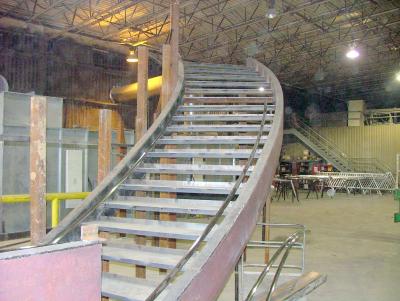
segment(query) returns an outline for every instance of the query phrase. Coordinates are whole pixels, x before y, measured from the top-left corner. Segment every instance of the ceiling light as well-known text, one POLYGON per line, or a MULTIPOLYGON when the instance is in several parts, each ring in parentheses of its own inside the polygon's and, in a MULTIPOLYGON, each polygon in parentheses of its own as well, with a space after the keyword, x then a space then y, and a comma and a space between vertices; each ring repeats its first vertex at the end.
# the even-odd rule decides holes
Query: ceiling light
POLYGON ((132 50, 127 57, 126 61, 130 63, 134 63, 138 62, 138 59, 136 54, 135 51, 132 50))
POLYGON ((267 10, 266 17, 269 19, 274 19, 272 18, 276 17, 275 0, 267 0, 267 10))
POLYGON ((261 92, 265 91, 265 88, 263 87, 259 87, 258 91, 259 90, 261 92))
POLYGON ((358 58, 360 54, 358 50, 355 47, 351 47, 346 54, 346 57, 350 59, 354 59, 358 58))
POLYGON ((272 19, 276 17, 276 12, 275 8, 269 8, 267 11, 266 17, 269 19, 272 19))
POLYGON ((396 77, 395 77, 398 82, 400 82, 400 72, 397 72, 396 75, 396 77))

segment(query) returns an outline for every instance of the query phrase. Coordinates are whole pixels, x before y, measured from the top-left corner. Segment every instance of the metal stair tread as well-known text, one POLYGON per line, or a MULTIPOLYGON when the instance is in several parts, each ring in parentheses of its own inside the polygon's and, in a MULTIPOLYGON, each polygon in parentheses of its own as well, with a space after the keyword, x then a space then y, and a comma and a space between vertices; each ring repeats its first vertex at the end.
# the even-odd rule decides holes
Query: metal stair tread
POLYGON ((185 82, 185 87, 216 87, 220 88, 225 87, 231 87, 233 86, 237 88, 238 87, 254 87, 258 88, 262 87, 266 89, 270 87, 270 84, 266 82, 261 80, 259 81, 243 81, 245 82, 237 81, 197 81, 191 80, 185 82))
POLYGON ((142 219, 126 218, 102 217, 100 219, 87 224, 95 224, 99 227, 99 231, 115 233, 121 233, 155 237, 160 237, 189 240, 195 240, 203 231, 206 226, 205 224, 197 223, 152 220, 142 219))
MULTIPOLYGON (((183 174, 191 174, 214 175, 241 175, 244 166, 236 165, 228 165, 216 164, 212 165, 202 164, 143 164, 137 168, 137 172, 150 173, 160 173, 183 174)), ((253 166, 249 166, 248 173, 249 173, 253 170, 253 166)))
POLYGON ((178 255, 177 252, 168 252, 168 248, 163 248, 134 245, 130 246, 130 247, 118 245, 111 245, 113 244, 103 246, 102 251, 102 259, 105 260, 131 264, 136 265, 152 267, 154 268, 169 269, 173 268, 179 261, 182 257, 184 253, 178 255))
POLYGON ((249 89, 239 88, 235 89, 235 88, 224 89, 216 88, 185 88, 185 93, 188 94, 199 94, 208 95, 206 94, 215 95, 237 95, 241 94, 262 95, 271 95, 272 91, 273 90, 267 89, 263 89, 265 90, 261 91, 257 88, 252 88, 254 89, 248 88, 249 89))
MULTIPOLYGON (((182 122, 189 121, 191 122, 210 121, 262 121, 263 114, 196 114, 194 115, 177 115, 173 116, 172 121, 175 122, 182 122)), ((274 115, 272 114, 266 114, 266 120, 272 120, 274 115)))
MULTIPOLYGON (((121 189, 129 190, 142 191, 170 192, 177 193, 195 193, 216 194, 220 194, 224 195, 229 194, 233 187, 234 183, 230 182, 215 182, 203 181, 199 182, 193 181, 179 181, 157 180, 142 180, 133 179, 129 180, 126 180, 124 184, 121 185, 121 189)), ((236 192, 239 193, 240 189, 236 192)))
POLYGON ((156 288, 156 284, 154 282, 147 280, 122 276, 114 274, 102 272, 102 296, 112 298, 123 301, 144 301, 152 292, 156 288))
POLYGON ((107 208, 136 210, 143 211, 166 212, 182 213, 189 214, 195 214, 214 215, 218 210, 222 204, 222 201, 208 200, 168 198, 137 197, 132 197, 120 196, 115 200, 106 201, 105 205, 107 208))
MULTIPOLYGON (((179 158, 177 157, 184 158, 194 158, 198 157, 203 158, 229 158, 246 159, 250 156, 251 150, 247 149, 155 149, 149 152, 146 156, 157 158, 162 157, 179 158)), ((261 153, 261 150, 257 150, 254 158, 258 158, 261 153)))
MULTIPOLYGON (((260 125, 256 125, 252 124, 249 125, 245 124, 233 124, 225 125, 227 124, 222 125, 218 124, 214 125, 206 124, 194 124, 190 125, 173 125, 167 126, 165 131, 166 133, 183 132, 218 132, 222 133, 233 132, 260 132, 260 125)), ((263 127, 263 132, 268 132, 272 126, 266 123, 263 127)))
POLYGON ((257 74, 248 75, 240 74, 226 74, 228 73, 223 74, 223 76, 220 74, 215 74, 197 73, 199 74, 193 73, 188 73, 186 74, 185 75, 185 79, 188 80, 198 80, 211 81, 215 80, 224 81, 224 80, 229 81, 262 81, 266 82, 265 81, 262 77, 257 74))
MULTIPOLYGON (((177 111, 178 112, 236 112, 240 111, 251 112, 263 112, 264 110, 264 105, 228 105, 230 106, 222 105, 183 105, 185 106, 180 106, 177 111)), ((275 109, 275 105, 267 105, 267 110, 273 110, 275 109)))
MULTIPOLYGON (((178 136, 164 136, 156 141, 156 144, 182 144, 186 145, 191 144, 215 145, 224 144, 255 144, 257 136, 221 136, 217 135, 211 136, 194 136, 180 135, 178 136)), ((260 143, 261 144, 267 143, 268 136, 261 136, 260 143)))
POLYGON ((269 103, 274 103, 273 97, 267 96, 250 96, 246 97, 236 96, 195 96, 185 95, 183 101, 186 105, 187 103, 212 104, 233 104, 231 103, 240 104, 264 104, 266 100, 269 103))

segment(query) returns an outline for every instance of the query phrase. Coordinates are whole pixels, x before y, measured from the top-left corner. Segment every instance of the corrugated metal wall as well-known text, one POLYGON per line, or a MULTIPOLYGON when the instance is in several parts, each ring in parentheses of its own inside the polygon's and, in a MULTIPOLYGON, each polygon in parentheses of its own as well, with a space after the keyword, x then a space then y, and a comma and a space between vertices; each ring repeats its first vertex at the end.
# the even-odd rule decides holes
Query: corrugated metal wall
MULTIPOLYGON (((136 64, 127 64, 124 55, 94 48, 64 39, 52 40, 45 36, 16 30, 12 32, 8 29, 0 29, 0 72, 7 80, 11 91, 24 93, 33 91, 37 94, 64 98, 64 118, 63 123, 65 127, 80 127, 96 130, 98 125, 98 110, 105 107, 84 101, 109 101, 109 90, 114 86, 127 84, 136 81, 136 64)), ((125 105, 106 106, 120 115, 123 119, 125 128, 134 129, 134 119, 136 115, 136 103, 125 105)), ((150 61, 149 76, 159 75, 162 71, 156 62, 150 61)), ((149 105, 150 117, 154 111, 154 100, 151 100, 149 105)), ((120 127, 117 121, 112 123, 114 128, 120 127)))
POLYGON ((395 173, 396 159, 396 154, 400 152, 400 124, 388 124, 386 125, 363 126, 359 127, 345 127, 323 128, 318 129, 321 134, 330 140, 337 144, 338 148, 344 152, 350 157, 367 158, 377 158, 391 168, 393 173, 395 173))

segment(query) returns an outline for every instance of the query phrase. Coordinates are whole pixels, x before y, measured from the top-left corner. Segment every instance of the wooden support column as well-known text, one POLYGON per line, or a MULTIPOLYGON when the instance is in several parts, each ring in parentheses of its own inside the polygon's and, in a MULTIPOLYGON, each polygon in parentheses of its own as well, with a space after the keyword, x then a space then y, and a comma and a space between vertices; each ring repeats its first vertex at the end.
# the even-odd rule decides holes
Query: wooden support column
POLYGON ((162 86, 160 98, 160 111, 163 109, 168 102, 171 94, 171 61, 171 46, 167 44, 164 44, 162 50, 162 86))
POLYGON ((31 222, 30 220, 31 241, 33 245, 39 244, 46 234, 46 150, 46 135, 47 113, 47 101, 46 97, 40 96, 31 96, 30 123, 30 193, 31 201, 30 214, 31 222))
POLYGON ((123 147, 122 144, 125 144, 125 128, 124 121, 122 116, 122 112, 119 111, 121 110, 115 110, 113 115, 117 125, 117 143, 121 145, 119 145, 117 150, 118 152, 118 156, 117 161, 121 161, 126 154, 127 149, 124 145, 123 147))
POLYGON ((110 171, 111 163, 111 117, 112 111, 107 109, 101 109, 99 112, 99 119, 98 142, 98 176, 97 178, 98 184, 105 178, 110 171))
MULTIPOLYGON (((149 55, 148 48, 144 46, 138 46, 138 76, 137 107, 136 124, 135 132, 136 142, 146 133, 148 125, 148 91, 147 87, 148 77, 148 71, 149 55)), ((144 266, 140 266, 136 265, 136 278, 146 278, 146 269, 144 266)), ((136 244, 146 245, 146 240, 145 236, 136 236, 136 244)), ((135 218, 143 219, 146 218, 146 212, 142 211, 135 211, 135 218)), ((135 193, 138 196, 146 196, 146 193, 140 191, 135 193)))
POLYGON ((148 89, 147 85, 148 79, 148 65, 149 57, 148 48, 144 46, 138 46, 138 71, 137 75, 138 79, 137 102, 137 111, 135 125, 135 132, 136 142, 146 133, 148 126, 148 89))
POLYGON ((180 2, 179 0, 171 0, 170 9, 171 23, 171 38, 170 42, 171 48, 171 75, 170 79, 172 88, 173 90, 177 82, 178 74, 179 49, 179 22, 180 14, 179 10, 180 2))
MULTIPOLYGON (((169 98, 176 85, 178 73, 179 43, 179 0, 172 0, 170 8, 171 12, 170 14, 171 18, 171 37, 170 46, 166 45, 163 46, 163 83, 162 90, 163 96, 161 104, 161 110, 163 109, 169 100, 169 98)), ((160 238, 159 241, 159 246, 166 248, 176 248, 176 239, 160 238)), ((159 219, 163 221, 176 221, 176 214, 168 213, 161 213, 159 215, 159 219)), ((176 180, 176 175, 160 174, 160 180, 176 180)), ((160 164, 175 164, 177 159, 162 158, 160 160, 160 164)), ((160 193, 160 198, 176 198, 176 193, 162 193, 160 193)), ((174 146, 170 146, 167 148, 171 148, 174 146)))
MULTIPOLYGON (((99 112, 98 142, 98 165, 97 186, 105 178, 110 171, 111 163, 111 145, 112 133, 111 129, 112 119, 112 111, 107 109, 100 109, 99 112)), ((109 272, 109 261, 102 260, 102 272, 109 272)), ((107 232, 100 232, 99 237, 106 239, 110 238, 110 234, 107 232)), ((102 297, 102 301, 109 300, 107 298, 102 297)))

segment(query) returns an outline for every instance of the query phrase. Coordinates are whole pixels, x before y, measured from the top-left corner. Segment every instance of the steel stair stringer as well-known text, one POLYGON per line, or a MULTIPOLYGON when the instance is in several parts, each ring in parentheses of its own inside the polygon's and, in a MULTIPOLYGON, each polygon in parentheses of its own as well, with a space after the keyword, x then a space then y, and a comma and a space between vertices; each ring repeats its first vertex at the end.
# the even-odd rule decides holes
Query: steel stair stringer
POLYGON ((211 234, 205 247, 201 252, 189 262, 188 273, 184 273, 180 280, 169 287, 167 294, 156 300, 215 300, 226 284, 256 225, 256 221, 271 190, 271 186, 279 159, 283 136, 283 93, 279 81, 272 71, 254 59, 249 58, 246 65, 255 70, 271 84, 276 106, 274 120, 269 136, 269 141, 265 144, 254 171, 246 185, 245 190, 241 192, 233 207, 215 232, 211 234))

